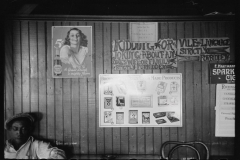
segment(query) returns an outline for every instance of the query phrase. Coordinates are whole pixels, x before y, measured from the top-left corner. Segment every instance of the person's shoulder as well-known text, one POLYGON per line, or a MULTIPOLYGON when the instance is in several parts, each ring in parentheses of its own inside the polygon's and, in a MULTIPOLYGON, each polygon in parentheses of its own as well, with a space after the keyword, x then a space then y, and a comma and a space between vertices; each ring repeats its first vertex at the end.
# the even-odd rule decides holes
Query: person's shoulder
POLYGON ((67 50, 71 49, 70 48, 70 46, 68 45, 63 45, 60 50, 62 51, 67 50))

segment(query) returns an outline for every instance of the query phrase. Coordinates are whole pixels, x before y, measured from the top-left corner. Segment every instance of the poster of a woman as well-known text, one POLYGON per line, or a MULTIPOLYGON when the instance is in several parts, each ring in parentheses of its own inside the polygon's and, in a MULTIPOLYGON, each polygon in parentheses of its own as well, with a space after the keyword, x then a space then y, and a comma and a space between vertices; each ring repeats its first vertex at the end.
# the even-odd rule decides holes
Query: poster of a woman
POLYGON ((52 38, 53 72, 53 78, 82 78, 86 77, 87 78, 91 77, 92 73, 92 26, 53 26, 52 29, 52 38))

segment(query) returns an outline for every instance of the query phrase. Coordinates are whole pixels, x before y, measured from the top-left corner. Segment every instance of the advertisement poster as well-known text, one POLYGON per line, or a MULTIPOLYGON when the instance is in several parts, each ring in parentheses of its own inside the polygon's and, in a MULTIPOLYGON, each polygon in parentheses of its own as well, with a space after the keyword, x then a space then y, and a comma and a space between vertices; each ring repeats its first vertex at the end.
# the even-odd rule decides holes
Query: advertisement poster
POLYGON ((155 43, 137 43, 131 42, 128 40, 114 40, 112 43, 112 64, 113 70, 144 70, 161 69, 168 68, 170 69, 177 68, 176 46, 176 40, 170 39, 160 39, 155 43))
POLYGON ((210 84, 218 84, 233 83, 234 85, 235 81, 235 64, 231 63, 210 63, 209 66, 209 70, 210 84))
POLYGON ((216 94, 217 92, 216 101, 216 116, 215 135, 217 137, 235 137, 235 84, 217 84, 216 94))
POLYGON ((52 29, 52 72, 53 78, 87 78, 92 76, 92 26, 53 26, 52 29))
POLYGON ((153 43, 157 42, 158 36, 158 23, 156 22, 130 22, 129 30, 130 34, 130 41, 133 42, 146 42, 153 43))
POLYGON ((230 39, 228 38, 184 38, 182 39, 178 39, 177 44, 177 53, 178 61, 222 61, 226 62, 230 60, 230 39))
POLYGON ((182 77, 181 73, 166 73, 162 74, 99 74, 99 127, 182 127, 182 77))

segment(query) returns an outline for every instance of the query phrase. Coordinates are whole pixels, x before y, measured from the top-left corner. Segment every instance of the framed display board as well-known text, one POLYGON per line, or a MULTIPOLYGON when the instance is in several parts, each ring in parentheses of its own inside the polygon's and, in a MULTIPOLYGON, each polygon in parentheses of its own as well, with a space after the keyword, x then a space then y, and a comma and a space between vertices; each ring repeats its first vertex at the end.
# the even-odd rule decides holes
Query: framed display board
POLYGON ((182 127, 182 77, 181 73, 166 73, 162 74, 99 74, 99 126, 102 127, 182 127))

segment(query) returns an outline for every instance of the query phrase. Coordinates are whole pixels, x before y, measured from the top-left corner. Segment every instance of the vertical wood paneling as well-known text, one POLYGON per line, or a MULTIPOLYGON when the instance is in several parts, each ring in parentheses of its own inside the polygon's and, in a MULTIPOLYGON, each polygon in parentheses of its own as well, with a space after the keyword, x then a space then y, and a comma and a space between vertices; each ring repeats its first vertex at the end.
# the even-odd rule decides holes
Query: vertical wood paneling
MULTIPOLYGON (((196 61, 194 63, 194 77, 193 81, 194 81, 193 87, 194 97, 194 116, 193 114, 194 120, 194 137, 195 141, 202 141, 202 103, 202 99, 199 97, 202 97, 201 81, 202 67, 201 68, 202 62, 196 61)), ((200 22, 194 22, 193 25, 193 38, 197 38, 201 37, 200 22)), ((198 152, 203 153, 204 150, 203 150, 202 146, 197 145, 195 147, 200 151, 198 152)))
MULTIPOLYGON (((95 73, 95 68, 93 67, 93 78, 88 78, 88 117, 89 137, 89 154, 96 154, 96 150, 97 146, 96 141, 96 106, 95 100, 96 98, 95 93, 96 95, 96 91, 95 89, 96 85, 95 80, 96 82, 95 73)), ((92 26, 94 26, 94 23, 92 22, 88 22, 87 25, 92 26)), ((95 61, 95 59, 92 60, 93 65, 94 67, 95 61)), ((94 54, 96 53, 92 52, 93 57, 96 55, 94 54)), ((95 35, 94 33, 93 36, 95 35)))
MULTIPOLYGON (((168 37, 176 40, 176 23, 172 22, 168 23, 168 33, 169 31, 168 35, 169 33, 168 37)), ((170 141, 178 141, 178 128, 174 127, 171 127, 169 128, 170 132, 169 130, 169 135, 170 141)), ((178 157, 178 152, 176 151, 172 156, 173 159, 177 159, 178 157)), ((170 69, 170 73, 177 73, 177 69, 170 69)))
POLYGON ((88 109, 87 94, 85 93, 88 93, 87 80, 88 79, 82 78, 80 80, 80 129, 81 127, 80 132, 81 137, 80 138, 81 154, 88 154, 88 150, 89 146, 88 141, 88 109))
MULTIPOLYGON (((136 128, 130 127, 132 128, 123 127, 120 129, 121 135, 121 154, 131 154, 136 153, 136 128)), ((126 40, 127 38, 127 23, 119 23, 119 39, 122 40, 126 40)), ((127 74, 127 71, 120 71, 120 74, 127 74)), ((127 114, 126 116, 128 116, 127 114)))
MULTIPOLYGON (((153 141, 154 139, 153 144, 154 142, 153 146, 154 152, 153 154, 160 154, 160 152, 162 141, 162 128, 160 127, 154 127, 153 130, 153 141)), ((161 31, 161 23, 158 23, 158 39, 162 38, 160 37, 161 31)), ((160 69, 154 69, 153 72, 153 74, 157 74, 160 73, 160 69)))
MULTIPOLYGON (((14 106, 13 108, 14 102, 14 82, 13 84, 14 80, 13 69, 14 69, 13 62, 13 44, 12 22, 8 21, 7 20, 4 27, 6 28, 5 33, 4 41, 5 43, 5 83, 5 96, 4 113, 4 117, 5 119, 10 118, 14 113, 13 112, 14 106)), ((5 134, 3 135, 8 138, 9 138, 9 136, 5 134)))
MULTIPOLYGON (((37 113, 38 111, 38 83, 39 85, 38 78, 38 64, 37 41, 37 23, 36 21, 32 21, 30 22, 29 23, 29 39, 30 57, 30 104, 31 108, 30 111, 33 112, 37 113)), ((35 129, 33 134, 36 135, 38 135, 38 123, 36 123, 35 129)))
MULTIPOLYGON (((80 130, 79 126, 80 120, 79 115, 80 111, 79 106, 79 79, 77 78, 72 78, 71 81, 71 95, 72 106, 71 115, 72 115, 71 119, 72 123, 71 122, 72 133, 71 138, 72 143, 71 145, 73 149, 73 154, 80 154, 80 149, 79 128, 80 130)), ((78 23, 76 22, 71 22, 70 25, 73 26, 78 26, 78 23)))
MULTIPOLYGON (((209 149, 210 150, 211 135, 210 134, 211 130, 210 125, 210 103, 209 105, 210 99, 209 85, 208 70, 208 63, 207 61, 203 61, 201 70, 202 70, 201 76, 202 82, 201 86, 202 94, 201 102, 202 104, 202 139, 209 149)), ((200 26, 201 28, 201 37, 206 37, 209 35, 208 30, 209 32, 208 27, 209 23, 207 22, 201 22, 200 26)))
POLYGON ((23 21, 21 24, 21 40, 22 58, 22 65, 21 69, 22 73, 22 104, 23 112, 30 112, 30 92, 29 71, 29 54, 30 56, 29 49, 29 22, 27 21, 23 21))
MULTIPOLYGON (((113 154, 120 154, 121 151, 119 150, 121 149, 120 146, 121 146, 120 141, 120 128, 114 127, 113 130, 113 154)), ((111 39, 111 44, 113 40, 119 40, 119 27, 118 23, 111 23, 111 34, 112 38, 111 39)), ((119 74, 119 71, 114 71, 112 67, 112 74, 119 74)), ((112 44, 111 46, 111 53, 112 51, 112 44)))
POLYGON ((17 21, 14 21, 13 24, 13 55, 14 77, 14 110, 13 114, 17 114, 22 112, 22 79, 22 73, 21 69, 22 61, 21 41, 21 22, 17 21))
MULTIPOLYGON (((56 144, 64 148, 69 156, 72 154, 160 154, 160 147, 163 142, 168 141, 202 141, 208 145, 210 150, 210 155, 233 155, 234 142, 234 138, 219 138, 215 137, 215 120, 216 88, 216 84, 209 84, 208 69, 209 62, 178 62, 178 69, 149 70, 127 71, 116 71, 112 70, 111 62, 112 50, 112 40, 125 40, 129 38, 128 31, 128 23, 76 22, 60 22, 14 21, 12 28, 8 26, 5 31, 8 35, 5 38, 5 72, 5 118, 9 117, 14 114, 22 112, 39 112, 39 117, 41 120, 37 126, 34 134, 43 139, 47 139, 51 141, 56 140, 56 144), (177 73, 182 73, 182 109, 183 127, 175 128, 128 127, 120 128, 99 128, 99 83, 99 74, 138 74, 177 73), (76 78, 52 79, 52 34, 51 29, 52 25, 59 26, 62 24, 67 25, 91 25, 93 29, 92 41, 93 73, 93 78, 76 78)), ((230 37, 231 41, 231 57, 234 53, 234 23, 224 22, 161 22, 159 25, 159 38, 171 38, 175 39, 184 38, 226 37, 230 37)), ((174 158, 183 157, 195 157, 195 153, 190 150, 180 149, 174 156, 174 158)), ((166 152, 169 152, 169 147, 166 147, 166 152)))
MULTIPOLYGON (((210 84, 210 91, 209 89, 210 95, 210 105, 211 121, 210 119, 211 125, 211 155, 219 155, 219 138, 215 137, 215 114, 216 98, 216 84, 210 84)), ((209 25, 209 33, 208 37, 217 37, 217 26, 216 22, 210 22, 209 25)))
MULTIPOLYGON (((182 61, 178 61, 177 64, 177 71, 178 73, 182 73, 182 127, 178 128, 178 140, 181 141, 187 141, 186 136, 187 138, 186 131, 186 112, 187 108, 186 107, 186 99, 187 101, 186 94, 186 78, 187 76, 185 72, 186 64, 187 63, 182 61)), ((184 38, 185 38, 185 23, 183 22, 178 22, 177 25, 177 39, 184 38)), ((186 149, 184 148, 180 148, 178 152, 180 158, 182 157, 186 157, 186 149)))
MULTIPOLYGON (((168 30, 168 23, 164 22, 161 22, 160 25, 160 38, 163 39, 169 38, 168 33, 169 33, 168 30)), ((163 127, 162 130, 162 143, 163 143, 170 140, 169 131, 169 127, 163 127)), ((170 147, 168 144, 165 148, 165 152, 168 153, 169 153, 169 149, 170 147)), ((170 70, 166 69, 161 69, 161 73, 166 73, 170 70)))
MULTIPOLYGON (((56 144, 61 146, 62 144, 63 146, 64 138, 64 127, 63 129, 64 122, 63 109, 64 111, 63 102, 63 79, 59 78, 55 78, 54 81, 54 95, 55 113, 55 124, 56 130, 55 134, 56 144)), ((53 26, 61 26, 61 22, 55 22, 54 21, 53 26)), ((64 36, 66 36, 65 34, 64 36)), ((52 43, 54 43, 53 41, 52 43)))
MULTIPOLYGON (((97 117, 97 125, 99 126, 99 89, 99 74, 103 74, 103 32, 102 34, 103 28, 103 24, 101 23, 97 23, 96 22, 94 31, 95 33, 94 41, 95 49, 95 56, 94 56, 96 64, 96 97, 97 113, 96 111, 97 117)), ((97 127, 97 154, 104 154, 105 150, 105 136, 104 132, 105 130, 106 129, 97 127)))
MULTIPOLYGON (((110 27, 110 23, 103 23, 103 66, 104 74, 111 74, 111 52, 110 54, 111 43, 110 39, 111 35, 110 27)), ((113 129, 111 128, 105 128, 105 154, 112 154, 113 142, 113 136, 112 138, 113 131, 112 133, 113 129)))
POLYGON ((46 52, 47 67, 46 73, 47 72, 47 93, 47 116, 47 138, 50 140, 54 140, 55 138, 55 128, 54 121, 55 123, 54 100, 54 80, 52 77, 52 56, 51 43, 52 35, 51 28, 53 24, 52 22, 47 22, 46 31, 46 48, 47 54, 46 52))
MULTIPOLYGON (((186 79, 185 83, 186 89, 186 127, 187 141, 193 141, 194 139, 194 124, 193 120, 194 112, 194 104, 193 97, 194 99, 193 93, 194 95, 193 87, 194 63, 195 62, 186 62, 186 66, 185 71, 187 76, 186 79)), ((185 38, 192 38, 193 34, 193 23, 191 22, 186 22, 185 25, 185 38)), ((192 150, 187 149, 188 155, 186 156, 190 157, 194 157, 195 155, 196 154, 192 152, 192 150)))
MULTIPOLYGON (((38 115, 40 121, 39 124, 39 134, 40 138, 44 138, 47 137, 47 115, 46 117, 47 109, 47 103, 46 90, 47 92, 46 83, 46 67, 47 69, 46 62, 46 23, 44 22, 38 22, 37 33, 37 42, 38 48, 37 46, 38 58, 38 71, 39 69, 38 76, 38 87, 39 93, 38 91, 39 103, 39 113, 40 111, 39 117, 38 115)), ((62 134, 62 132, 57 132, 60 134, 62 134)))

